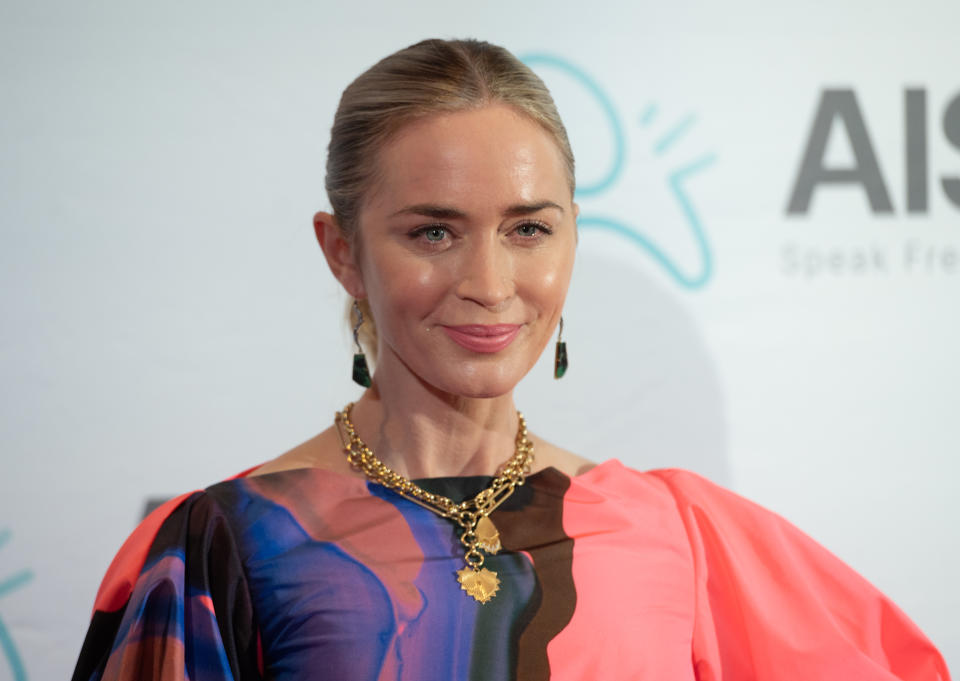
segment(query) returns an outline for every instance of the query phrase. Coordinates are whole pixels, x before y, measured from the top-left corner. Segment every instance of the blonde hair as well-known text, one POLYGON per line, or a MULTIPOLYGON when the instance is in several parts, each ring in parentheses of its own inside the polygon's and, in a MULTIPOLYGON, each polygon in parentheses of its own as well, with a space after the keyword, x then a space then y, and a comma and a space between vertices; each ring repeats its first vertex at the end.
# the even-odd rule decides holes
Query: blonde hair
MULTIPOLYGON (((366 194, 376 180, 378 153, 401 128, 415 120, 429 116, 479 108, 494 103, 506 104, 538 124, 551 135, 562 155, 572 195, 574 188, 574 160, 567 134, 548 89, 537 75, 505 48, 482 41, 429 39, 422 41, 385 57, 354 80, 343 92, 333 123, 327 157, 325 186, 333 212, 344 235, 357 246, 357 220, 366 194)), ((377 342, 375 326, 367 300, 360 300, 364 322, 360 329, 361 341, 368 354, 375 358, 377 342)), ((351 330, 355 323, 351 302, 347 305, 351 330)))

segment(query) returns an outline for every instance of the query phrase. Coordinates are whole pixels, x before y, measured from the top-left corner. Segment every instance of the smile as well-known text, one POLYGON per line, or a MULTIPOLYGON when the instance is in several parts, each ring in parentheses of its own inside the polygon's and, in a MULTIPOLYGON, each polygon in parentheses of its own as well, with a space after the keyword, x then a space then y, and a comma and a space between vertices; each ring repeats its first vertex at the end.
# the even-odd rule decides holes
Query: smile
POLYGON ((481 353, 494 353, 504 349, 509 346, 519 332, 521 325, 511 324, 503 324, 501 325, 479 325, 445 326, 441 327, 453 341, 465 349, 481 353))

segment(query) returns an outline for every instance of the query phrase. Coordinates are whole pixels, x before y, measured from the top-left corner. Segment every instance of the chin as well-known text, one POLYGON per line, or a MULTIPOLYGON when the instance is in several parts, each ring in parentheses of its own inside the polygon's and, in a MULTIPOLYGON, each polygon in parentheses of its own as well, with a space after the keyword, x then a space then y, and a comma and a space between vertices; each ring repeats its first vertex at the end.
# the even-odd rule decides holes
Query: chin
POLYGON ((489 367, 484 367, 477 371, 455 377, 434 384, 436 388, 449 394, 465 398, 480 399, 496 398, 511 393, 519 382, 522 376, 514 372, 503 372, 498 366, 493 370, 489 367))
POLYGON ((498 390, 498 389, 462 391, 457 395, 460 397, 470 399, 491 399, 501 397, 512 392, 513 387, 503 390, 498 390))

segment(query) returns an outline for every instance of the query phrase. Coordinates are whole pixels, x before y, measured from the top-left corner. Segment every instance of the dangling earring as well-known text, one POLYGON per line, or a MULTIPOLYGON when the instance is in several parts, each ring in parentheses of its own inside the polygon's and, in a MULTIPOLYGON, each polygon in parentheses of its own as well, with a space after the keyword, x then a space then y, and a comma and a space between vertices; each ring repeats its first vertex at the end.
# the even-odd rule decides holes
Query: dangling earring
POLYGON ((568 367, 568 359, 566 347, 566 343, 562 341, 563 323, 562 315, 559 324, 559 329, 558 338, 556 344, 555 356, 554 375, 555 379, 559 379, 563 377, 568 367))
POLYGON ((363 350, 359 342, 359 329, 363 323, 363 315, 356 298, 353 303, 353 311, 356 316, 357 320, 353 329, 353 335, 357 350, 354 356, 352 378, 354 382, 366 388, 371 387, 371 379, 369 370, 363 350))

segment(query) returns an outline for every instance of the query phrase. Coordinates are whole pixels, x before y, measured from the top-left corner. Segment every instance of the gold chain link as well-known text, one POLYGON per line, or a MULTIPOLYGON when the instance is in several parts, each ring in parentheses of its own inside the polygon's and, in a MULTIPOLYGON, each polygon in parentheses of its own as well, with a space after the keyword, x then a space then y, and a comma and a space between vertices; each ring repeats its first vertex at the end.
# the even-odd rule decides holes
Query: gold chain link
POLYGON ((478 546, 477 525, 481 518, 487 516, 508 498, 518 486, 522 486, 533 462, 533 444, 528 437, 525 419, 521 413, 517 412, 519 422, 514 454, 502 467, 502 472, 494 478, 486 488, 472 498, 458 503, 447 497, 426 491, 409 479, 394 471, 380 460, 358 435, 349 415, 354 403, 350 403, 340 412, 336 413, 335 420, 348 461, 369 479, 426 508, 445 518, 454 520, 463 530, 460 540, 466 549, 464 560, 473 570, 479 570, 485 559, 478 546), (340 425, 346 433, 346 442, 340 432, 340 425))

